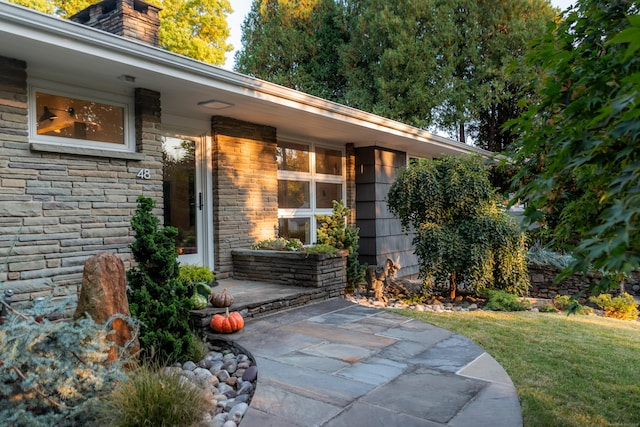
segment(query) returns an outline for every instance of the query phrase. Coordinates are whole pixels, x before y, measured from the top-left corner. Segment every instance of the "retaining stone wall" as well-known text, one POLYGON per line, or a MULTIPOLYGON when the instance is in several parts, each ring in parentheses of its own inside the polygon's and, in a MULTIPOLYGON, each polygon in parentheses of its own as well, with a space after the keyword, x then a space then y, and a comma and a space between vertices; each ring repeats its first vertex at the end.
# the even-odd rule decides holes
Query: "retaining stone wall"
MULTIPOLYGON (((550 266, 544 266, 529 264, 528 267, 531 284, 529 291, 530 298, 539 298, 552 299, 557 295, 575 295, 584 290, 586 297, 581 299, 581 303, 587 302, 589 296, 588 291, 589 284, 598 280, 598 275, 591 273, 586 276, 575 275, 566 279, 559 283, 554 283, 554 279, 561 269, 550 266)), ((628 294, 640 296, 640 272, 635 272, 635 274, 630 278, 624 282, 624 289, 628 294)), ((616 289, 611 291, 614 295, 620 292, 616 289)))

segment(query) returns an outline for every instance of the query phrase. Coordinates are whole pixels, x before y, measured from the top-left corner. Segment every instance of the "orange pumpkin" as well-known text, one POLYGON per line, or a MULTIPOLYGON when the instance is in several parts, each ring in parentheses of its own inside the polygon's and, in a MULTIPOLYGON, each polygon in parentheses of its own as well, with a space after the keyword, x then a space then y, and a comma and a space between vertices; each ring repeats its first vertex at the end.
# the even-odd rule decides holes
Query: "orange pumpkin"
POLYGON ((211 318, 210 325, 211 329, 218 333, 228 334, 236 332, 240 330, 244 327, 244 320, 241 314, 237 311, 230 313, 227 306, 225 315, 216 314, 211 318))

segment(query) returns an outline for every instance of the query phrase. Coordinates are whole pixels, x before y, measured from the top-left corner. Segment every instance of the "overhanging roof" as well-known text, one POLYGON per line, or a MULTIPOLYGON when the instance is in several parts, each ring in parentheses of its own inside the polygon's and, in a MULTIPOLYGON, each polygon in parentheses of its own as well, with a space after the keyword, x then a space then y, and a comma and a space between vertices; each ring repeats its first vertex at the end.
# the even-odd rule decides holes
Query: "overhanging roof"
POLYGON ((472 152, 490 156, 489 152, 391 120, 201 62, 151 46, 53 16, 44 14, 0 0, 0 56, 26 61, 29 75, 37 72, 40 76, 76 85, 127 94, 136 86, 162 93, 162 114, 208 121, 213 114, 276 127, 279 134, 339 143, 352 142, 356 147, 374 145, 408 152, 417 156, 434 156, 472 152), (221 110, 212 110, 197 104, 212 99, 223 101, 234 106, 221 110), (122 76, 134 76, 135 82, 122 81, 122 76))

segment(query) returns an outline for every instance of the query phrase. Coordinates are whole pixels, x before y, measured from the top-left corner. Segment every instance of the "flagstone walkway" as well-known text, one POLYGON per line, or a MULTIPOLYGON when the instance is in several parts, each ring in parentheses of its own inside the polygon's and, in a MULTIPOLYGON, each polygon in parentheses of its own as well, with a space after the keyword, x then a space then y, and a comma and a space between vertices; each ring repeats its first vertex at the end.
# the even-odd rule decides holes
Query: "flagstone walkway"
POLYGON ((291 426, 408 427, 462 426, 485 427, 522 427, 521 409, 514 385, 502 367, 485 351, 466 338, 435 326, 382 310, 350 303, 342 299, 334 299, 248 321, 245 328, 229 338, 249 351, 256 360, 258 368, 257 387, 248 411, 241 423, 241 427, 291 426))

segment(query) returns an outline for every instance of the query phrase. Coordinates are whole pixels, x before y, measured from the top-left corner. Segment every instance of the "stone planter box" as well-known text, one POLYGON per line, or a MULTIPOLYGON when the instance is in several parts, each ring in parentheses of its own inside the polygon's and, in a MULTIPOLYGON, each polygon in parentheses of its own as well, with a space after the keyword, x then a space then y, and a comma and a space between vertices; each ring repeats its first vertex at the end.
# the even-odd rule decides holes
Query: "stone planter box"
POLYGON ((348 252, 343 250, 333 254, 262 250, 236 249, 232 251, 234 278, 240 280, 247 280, 302 287, 317 288, 324 288, 334 290, 339 289, 343 291, 346 286, 346 266, 348 252))

